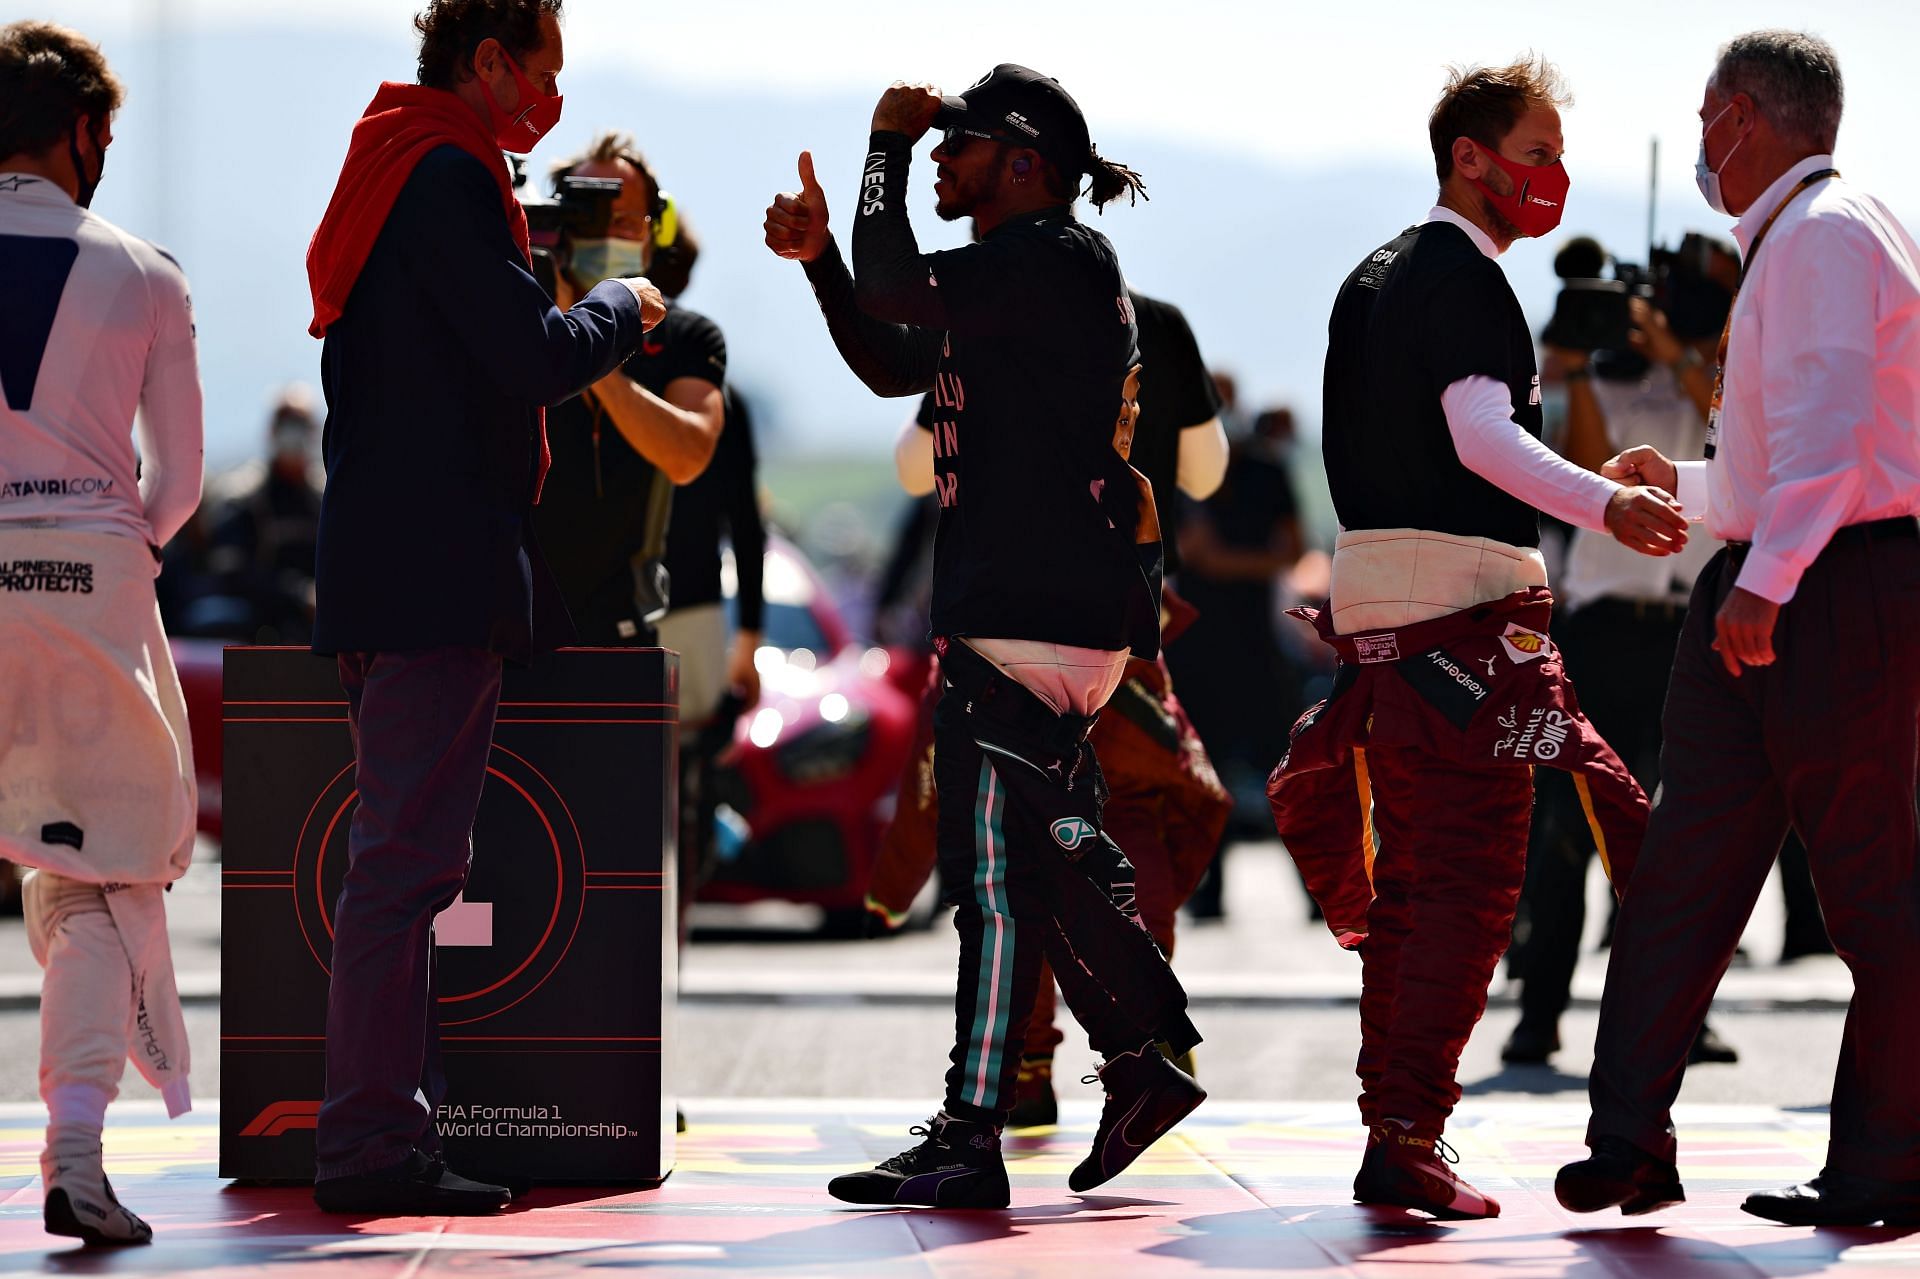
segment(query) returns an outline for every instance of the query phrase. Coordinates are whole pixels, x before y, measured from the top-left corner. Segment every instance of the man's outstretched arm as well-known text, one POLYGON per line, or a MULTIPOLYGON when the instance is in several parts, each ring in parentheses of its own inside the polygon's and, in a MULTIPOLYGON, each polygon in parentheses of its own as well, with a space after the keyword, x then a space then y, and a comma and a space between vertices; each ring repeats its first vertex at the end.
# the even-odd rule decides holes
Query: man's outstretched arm
POLYGON ((766 244, 777 255, 802 263, 834 342, 844 361, 869 389, 882 396, 897 397, 922 393, 932 387, 943 340, 942 331, 877 320, 863 312, 856 301, 854 280, 830 234, 825 196, 815 176, 810 153, 802 152, 799 162, 801 191, 778 194, 768 210, 765 226, 766 244))

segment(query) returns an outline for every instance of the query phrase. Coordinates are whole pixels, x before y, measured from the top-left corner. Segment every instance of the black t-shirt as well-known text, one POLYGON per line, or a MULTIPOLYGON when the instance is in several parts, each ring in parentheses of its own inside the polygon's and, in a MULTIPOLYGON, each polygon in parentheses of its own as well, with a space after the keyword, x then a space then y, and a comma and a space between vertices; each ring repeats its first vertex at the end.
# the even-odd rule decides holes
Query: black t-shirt
MULTIPOLYGON (((1221 406, 1218 391, 1198 349, 1197 342, 1180 308, 1129 289, 1128 295, 1134 306, 1142 371, 1139 395, 1140 412, 1130 456, 1131 465, 1149 480, 1163 530, 1164 571, 1169 576, 1179 571, 1177 540, 1171 533, 1182 502, 1177 485, 1180 432, 1216 419, 1221 406)), ((920 429, 932 431, 936 399, 931 392, 923 398, 915 420, 920 429)))
POLYGON ((720 546, 723 529, 734 551, 737 582, 738 623, 743 630, 761 631, 764 618, 764 558, 767 534, 758 506, 757 459, 750 413, 734 387, 725 388, 725 424, 709 466, 693 480, 675 490, 665 561, 671 577, 672 608, 678 609, 722 601, 720 546))
POLYGON ((1538 546, 1539 522, 1536 510, 1465 467, 1459 459, 1441 407, 1441 394, 1453 383, 1473 375, 1486 375, 1509 386, 1515 420, 1537 439, 1541 430, 1541 411, 1533 342, 1523 313, 1501 269, 1458 226, 1438 221, 1410 228, 1362 261, 1343 284, 1332 312, 1324 381, 1323 454, 1338 521, 1347 529, 1409 528, 1491 538, 1516 546, 1538 546))
POLYGON ((1185 316, 1178 307, 1130 290, 1136 316, 1139 356, 1143 366, 1139 396, 1140 411, 1131 454, 1131 464, 1149 480, 1163 529, 1166 574, 1176 574, 1180 567, 1174 530, 1180 500, 1177 485, 1178 461, 1181 431, 1212 421, 1218 414, 1222 403, 1185 316))
MULTIPOLYGON (((631 558, 643 545, 658 469, 629 445, 605 411, 584 393, 549 410, 547 427, 552 460, 540 503, 535 509, 535 534, 565 599, 582 643, 614 643, 639 639, 631 558)), ((700 314, 674 305, 622 369, 630 379, 659 396, 676 380, 692 376, 723 387, 726 368, 726 347, 720 328, 700 314)))
POLYGON ((964 248, 922 255, 905 209, 912 144, 903 134, 872 134, 853 226, 857 286, 833 247, 806 267, 840 354, 871 389, 886 396, 933 391, 936 496, 940 503, 931 620, 934 635, 1023 638, 1151 656, 1158 651, 1158 601, 1132 545, 1140 499, 1131 475, 1111 445, 1122 387, 1137 347, 1133 311, 1112 245, 1062 204, 1010 219, 964 248))
MULTIPOLYGON (((1113 649, 1129 645, 1125 606, 1140 566, 1131 552, 1131 519, 1113 521, 1090 486, 1132 485, 1112 446, 1122 384, 1137 342, 1116 257, 1106 238, 1060 209, 1004 223, 977 245, 932 257, 932 271, 952 320, 933 395, 936 492, 943 513, 936 536, 932 628, 936 635, 1003 636, 1113 649)), ((1137 507, 1137 495, 1117 493, 1130 513, 1137 507)))

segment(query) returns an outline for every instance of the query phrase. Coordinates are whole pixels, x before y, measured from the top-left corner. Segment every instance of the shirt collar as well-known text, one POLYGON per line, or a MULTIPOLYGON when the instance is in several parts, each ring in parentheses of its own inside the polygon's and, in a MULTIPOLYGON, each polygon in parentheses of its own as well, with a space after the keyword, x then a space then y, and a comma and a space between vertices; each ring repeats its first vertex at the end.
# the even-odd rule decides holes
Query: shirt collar
POLYGON ((1482 229, 1460 214, 1441 205, 1436 205, 1429 212, 1423 223, 1446 222, 1456 226, 1465 231, 1476 247, 1489 259, 1499 259, 1502 251, 1482 229))
POLYGON ((1809 174, 1834 167, 1832 154, 1820 154, 1806 157, 1782 174, 1761 194, 1738 220, 1733 233, 1744 256, 1756 235, 1781 202, 1794 187, 1809 174))
POLYGON ((1070 220, 1073 215, 1071 205, 1063 203, 1029 211, 1023 214, 1011 216, 997 226, 988 235, 997 234, 1002 228, 1025 224, 1040 224, 1057 217, 1070 220))
POLYGON ((0 197, 34 200, 51 204, 55 203, 71 205, 75 203, 69 195, 53 182, 34 174, 7 171, 0 173, 0 197))

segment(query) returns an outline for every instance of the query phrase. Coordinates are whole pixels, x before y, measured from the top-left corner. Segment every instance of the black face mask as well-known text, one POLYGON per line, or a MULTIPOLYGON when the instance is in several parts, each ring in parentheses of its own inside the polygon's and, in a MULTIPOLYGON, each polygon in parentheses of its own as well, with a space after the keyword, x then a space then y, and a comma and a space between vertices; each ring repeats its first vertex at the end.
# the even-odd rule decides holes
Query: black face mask
POLYGON ((86 168, 78 146, 79 127, 77 122, 69 140, 69 152, 74 168, 78 187, 76 202, 80 208, 89 208, 104 174, 104 149, 95 134, 89 133, 89 139, 93 142, 98 158, 98 165, 92 178, 88 178, 86 168))

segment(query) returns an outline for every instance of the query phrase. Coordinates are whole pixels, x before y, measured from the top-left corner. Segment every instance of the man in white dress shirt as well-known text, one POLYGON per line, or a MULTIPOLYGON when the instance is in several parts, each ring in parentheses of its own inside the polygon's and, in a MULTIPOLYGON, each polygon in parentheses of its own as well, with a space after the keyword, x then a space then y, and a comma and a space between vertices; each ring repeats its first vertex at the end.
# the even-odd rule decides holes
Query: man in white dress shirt
POLYGON ((1708 532, 1729 543, 1699 576, 1676 658, 1665 717, 1661 797, 1616 930, 1592 1073, 1591 1157, 1562 1169, 1555 1190, 1570 1210, 1642 1213, 1682 1200, 1670 1113, 1692 1040, 1789 825, 1804 840, 1827 924, 1856 981, 1833 1092, 1826 1170, 1806 1185, 1748 1197, 1746 1211, 1790 1224, 1847 1225, 1920 1220, 1920 1022, 1911 1011, 1911 983, 1920 966, 1920 886, 1914 797, 1920 737, 1920 455, 1920 248, 1881 203, 1839 179, 1832 156, 1844 95, 1834 50, 1806 34, 1762 30, 1723 47, 1703 99, 1700 186, 1710 205, 1737 217, 1744 276, 1722 347, 1722 376, 1704 462, 1675 464, 1653 448, 1632 448, 1607 464, 1607 474, 1675 487, 1690 514, 1704 510, 1708 532))

